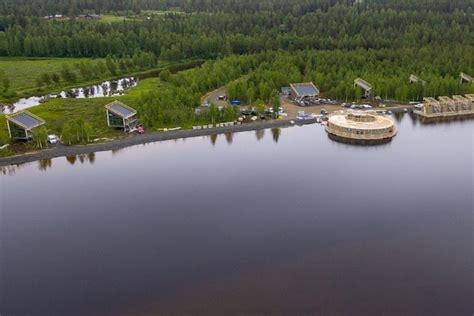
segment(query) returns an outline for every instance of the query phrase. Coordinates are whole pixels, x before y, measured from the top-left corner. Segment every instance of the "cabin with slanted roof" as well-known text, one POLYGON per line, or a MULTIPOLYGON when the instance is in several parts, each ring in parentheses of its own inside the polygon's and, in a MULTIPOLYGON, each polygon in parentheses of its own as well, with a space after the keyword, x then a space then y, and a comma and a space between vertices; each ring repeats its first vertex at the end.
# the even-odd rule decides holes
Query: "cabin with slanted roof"
POLYGON ((470 110, 474 110, 474 94, 466 94, 465 97, 470 103, 470 110))
POLYGON ((431 97, 424 97, 423 100, 423 108, 424 114, 428 114, 439 113, 441 112, 441 106, 440 104, 435 98, 431 97))
POLYGON ((361 78, 358 78, 354 80, 354 87, 357 87, 363 90, 363 97, 366 98, 370 98, 372 94, 372 92, 373 86, 369 83, 361 78))
POLYGON ((417 76, 413 74, 411 74, 409 78, 409 80, 410 84, 419 83, 423 84, 421 85, 426 85, 426 81, 422 80, 417 76))
POLYGON ((304 83, 294 83, 290 84, 289 96, 291 99, 298 100, 306 98, 313 98, 319 95, 320 92, 318 88, 311 82, 308 82, 304 83))
POLYGON ((107 114, 107 122, 109 127, 118 128, 122 129, 126 132, 131 131, 136 126, 138 122, 137 111, 125 104, 119 101, 115 101, 105 106, 107 114))
POLYGON ((460 79, 461 83, 467 82, 468 83, 474 82, 474 79, 469 75, 465 73, 461 72, 460 75, 460 79))
POLYGON ((7 125, 10 138, 16 140, 28 140, 32 139, 32 130, 37 127, 45 124, 45 121, 37 116, 27 111, 22 111, 6 116, 7 121, 7 125))
POLYGON ((471 109, 470 103, 469 100, 461 95, 454 95, 452 98, 455 103, 457 111, 467 111, 471 109))
POLYGON ((450 98, 446 96, 439 96, 438 99, 441 106, 441 111, 444 112, 455 112, 456 110, 456 105, 453 99, 450 98))

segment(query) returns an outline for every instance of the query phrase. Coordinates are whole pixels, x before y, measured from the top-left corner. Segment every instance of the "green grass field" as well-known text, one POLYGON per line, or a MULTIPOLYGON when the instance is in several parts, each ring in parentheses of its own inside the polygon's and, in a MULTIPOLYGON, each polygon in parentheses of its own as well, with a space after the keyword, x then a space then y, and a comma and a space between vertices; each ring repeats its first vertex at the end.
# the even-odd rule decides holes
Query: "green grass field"
POLYGON ((16 58, 2 57, 0 60, 0 68, 5 75, 10 79, 10 89, 17 92, 20 96, 25 91, 31 90, 37 88, 36 83, 37 78, 42 74, 45 73, 51 74, 60 72, 64 64, 66 64, 72 67, 76 63, 82 61, 89 61, 92 59, 82 58, 16 58))
MULTIPOLYGON (((124 136, 123 132, 108 127, 107 125, 104 106, 109 103, 115 100, 119 100, 131 106, 135 106, 139 96, 143 93, 157 88, 159 81, 158 77, 141 80, 138 85, 128 90, 123 96, 106 98, 74 99, 50 99, 38 106, 32 107, 28 111, 42 118, 46 121, 46 126, 49 132, 60 135, 65 122, 82 118, 93 125, 94 129, 93 138, 111 137, 124 136)), ((6 122, 5 115, 0 115, 0 146, 10 142, 6 122)), ((14 150, 8 149, 4 149, 0 151, 0 157, 15 154, 14 150)), ((20 145, 17 148, 20 152, 29 150, 28 145, 20 145)))

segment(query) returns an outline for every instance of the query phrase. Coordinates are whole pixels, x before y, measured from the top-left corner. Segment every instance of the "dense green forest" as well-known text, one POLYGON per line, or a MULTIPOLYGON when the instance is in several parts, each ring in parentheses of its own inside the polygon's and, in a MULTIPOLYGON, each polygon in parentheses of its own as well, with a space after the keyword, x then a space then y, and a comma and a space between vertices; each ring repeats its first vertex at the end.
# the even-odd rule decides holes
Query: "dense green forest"
POLYGON ((228 0, 3 0, 0 4, 1 11, 6 14, 29 16, 40 16, 52 14, 68 14, 80 12, 93 12, 97 14, 107 12, 138 12, 142 10, 169 10, 176 9, 186 12, 212 12, 225 11, 239 13, 261 11, 286 12, 295 15, 303 15, 317 10, 326 11, 331 7, 337 5, 357 5, 361 10, 368 7, 376 9, 413 10, 424 10, 428 9, 434 11, 452 12, 458 9, 463 10, 473 9, 474 6, 472 2, 464 0, 368 0, 361 1, 351 0, 314 0, 310 1, 304 0, 228 0))
MULTIPOLYGON (((421 47, 431 45, 474 45, 474 12, 468 1, 460 1, 455 11, 446 1, 418 1, 410 7, 407 1, 364 1, 364 5, 348 5, 346 1, 290 1, 272 0, 248 2, 247 1, 183 1, 182 9, 191 4, 197 8, 194 14, 167 14, 153 15, 148 19, 127 20, 119 23, 100 23, 96 21, 69 20, 65 21, 51 21, 35 16, 27 16, 9 12, 16 9, 26 13, 34 1, 28 1, 10 8, 9 1, 3 3, 6 7, 0 18, 0 49, 0 56, 104 57, 108 55, 121 56, 131 56, 138 50, 152 53, 164 60, 177 60, 185 58, 214 58, 225 55, 255 53, 267 50, 340 49, 352 50, 358 48, 373 49, 409 47, 421 47), (240 12, 240 6, 253 6, 262 6, 267 3, 269 8, 277 7, 277 9, 255 10, 248 9, 240 12), (211 9, 215 3, 215 12, 199 12, 200 5, 202 10, 211 9), (425 4, 424 9, 416 9, 425 4), (218 10, 219 6, 226 9, 218 10)), ((169 8, 180 3, 150 1, 169 8)), ((133 6, 126 1, 113 1, 114 5, 133 6)), ((46 6, 51 3, 60 4, 55 1, 39 1, 46 6)), ((77 1, 87 8, 88 1, 77 1)), ((98 2, 105 7, 108 1, 98 2)))

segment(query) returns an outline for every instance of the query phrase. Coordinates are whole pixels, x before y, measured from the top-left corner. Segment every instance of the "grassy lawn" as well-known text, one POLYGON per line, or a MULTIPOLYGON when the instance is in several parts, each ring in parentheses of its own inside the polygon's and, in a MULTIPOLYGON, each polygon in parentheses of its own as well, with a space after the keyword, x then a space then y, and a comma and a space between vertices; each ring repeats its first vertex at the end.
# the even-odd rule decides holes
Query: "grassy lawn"
MULTIPOLYGON (((62 129, 65 122, 82 118, 93 125, 94 129, 93 138, 112 137, 124 136, 123 132, 119 130, 115 130, 107 126, 106 115, 104 107, 107 104, 115 100, 119 100, 133 107, 137 104, 137 100, 142 93, 157 88, 159 82, 159 78, 148 78, 140 81, 138 85, 130 89, 122 96, 106 98, 74 99, 50 99, 38 106, 33 107, 27 110, 42 118, 46 121, 46 126, 49 132, 61 135, 62 129)), ((0 146, 7 143, 10 143, 5 115, 0 115, 0 146)), ((17 144, 14 149, 18 152, 26 151, 32 148, 27 145, 21 145, 17 144)), ((0 157, 11 155, 15 153, 12 149, 4 149, 0 151, 0 157)))

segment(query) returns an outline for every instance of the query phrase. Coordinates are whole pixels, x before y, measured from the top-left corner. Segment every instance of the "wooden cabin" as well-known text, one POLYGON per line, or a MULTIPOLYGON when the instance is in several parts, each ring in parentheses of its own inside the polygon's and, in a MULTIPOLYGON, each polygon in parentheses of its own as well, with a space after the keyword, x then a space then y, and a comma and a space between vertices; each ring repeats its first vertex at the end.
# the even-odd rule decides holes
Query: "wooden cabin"
POLYGON ((45 121, 37 116, 27 111, 22 111, 6 116, 7 121, 7 125, 10 138, 16 140, 29 140, 33 138, 32 130, 37 127, 45 124, 45 121))
POLYGON ((107 122, 109 127, 118 128, 122 129, 126 132, 128 132, 136 126, 138 122, 137 111, 134 109, 119 101, 115 101, 105 106, 107 114, 107 122))
POLYGON ((466 111, 471 109, 470 103, 468 99, 463 96, 459 95, 454 95, 452 98, 455 103, 457 111, 466 111))
POLYGON ((364 94, 363 95, 364 98, 368 98, 371 97, 372 93, 373 86, 362 78, 358 78, 354 80, 354 87, 357 87, 363 90, 364 94))
POLYGON ((426 114, 440 113, 441 111, 441 106, 440 104, 435 98, 431 97, 424 97, 423 100, 423 113, 426 114))
POLYGON ((453 99, 450 98, 446 96, 439 96, 438 99, 441 106, 441 111, 444 112, 455 112, 456 110, 456 105, 453 99))

